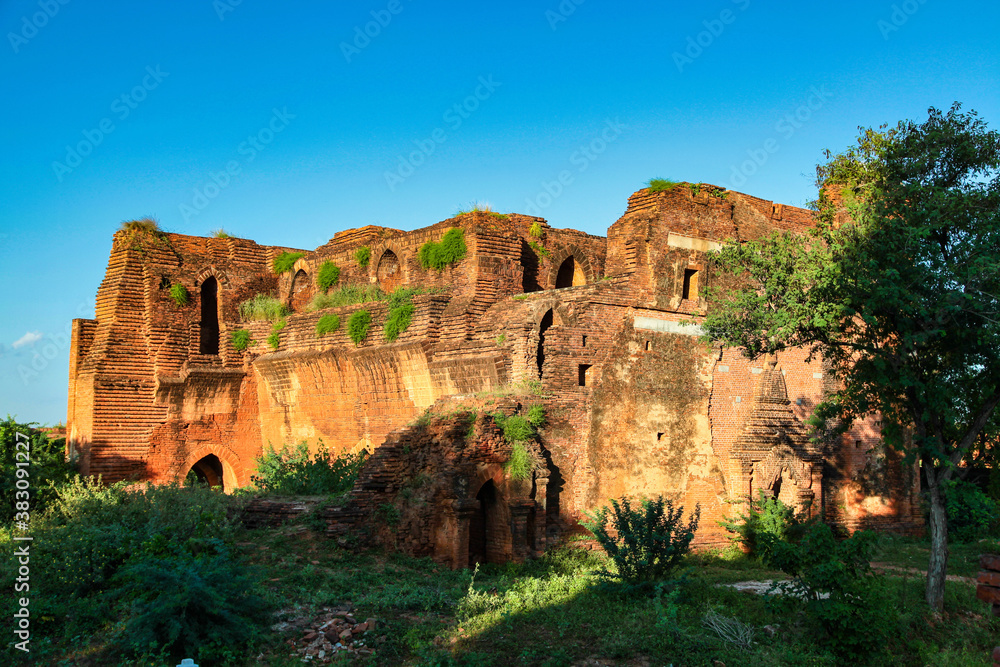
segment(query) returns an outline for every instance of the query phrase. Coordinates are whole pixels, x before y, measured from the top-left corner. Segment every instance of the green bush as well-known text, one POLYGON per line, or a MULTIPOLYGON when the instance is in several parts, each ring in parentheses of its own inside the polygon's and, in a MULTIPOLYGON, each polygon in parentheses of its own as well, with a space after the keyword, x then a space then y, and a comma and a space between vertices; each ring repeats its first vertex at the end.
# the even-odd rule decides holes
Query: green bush
POLYGON ((340 275, 340 268, 331 261, 326 261, 321 266, 319 270, 317 279, 319 287, 325 292, 338 283, 340 275))
POLYGON ((313 311, 361 303, 380 301, 386 300, 387 296, 377 285, 365 285, 352 284, 342 286, 332 292, 326 293, 319 293, 315 295, 308 306, 308 310, 313 311))
POLYGON ((538 255, 542 257, 547 258, 551 257, 552 253, 547 249, 535 241, 530 241, 529 245, 538 255))
POLYGON ((512 447, 511 453, 509 459, 504 465, 504 469, 511 478, 515 480, 525 480, 530 479, 534 466, 533 462, 526 448, 522 442, 515 442, 512 447))
POLYGON ((253 342, 250 332, 245 329, 234 330, 231 336, 231 342, 235 350, 240 351, 246 350, 253 342))
POLYGON ((673 181, 668 179, 658 178, 653 178, 648 181, 647 186, 651 192, 668 192, 680 185, 680 182, 673 181))
POLYGON ((794 536, 801 525, 796 518, 793 510, 776 497, 769 497, 761 490, 757 499, 749 499, 747 513, 739 513, 734 519, 720 521, 719 524, 729 532, 735 534, 731 541, 741 544, 748 554, 758 557, 766 562, 769 554, 769 549, 774 540, 785 541, 794 536))
POLYGON ((357 346, 367 338, 371 322, 371 314, 366 310, 362 309, 357 311, 352 314, 348 322, 348 335, 355 344, 357 346))
POLYGON ((542 228, 539 222, 535 220, 530 226, 528 232, 530 236, 536 239, 542 237, 542 228))
POLYGON ((681 522, 684 507, 674 508, 672 502, 661 495, 654 499, 643 499, 639 508, 633 508, 628 498, 623 497, 620 501, 612 499, 610 508, 605 506, 594 512, 586 513, 588 520, 582 523, 594 536, 616 566, 616 572, 603 571, 603 576, 630 585, 647 584, 668 578, 677 568, 688 551, 700 518, 700 506, 697 505, 686 526, 681 522))
POLYGON ((326 334, 339 330, 341 324, 339 315, 333 314, 325 314, 317 321, 316 332, 317 337, 320 337, 326 334))
POLYGON ((275 322, 272 326, 272 330, 267 339, 268 345, 273 349, 279 349, 281 337, 280 333, 285 327, 287 323, 283 319, 275 322))
POLYGON ((459 227, 452 227, 444 234, 440 242, 428 241, 420 247, 418 254, 419 261, 422 268, 427 269, 432 268, 439 271, 459 261, 466 255, 467 249, 464 239, 464 230, 459 227))
POLYGON ((269 617, 267 606, 245 566, 233 560, 224 544, 215 538, 172 547, 165 546, 166 542, 140 551, 115 575, 113 596, 124 606, 124 618, 111 641, 126 655, 140 655, 152 649, 170 654, 172 662, 190 656, 202 662, 218 661, 231 655, 233 647, 245 646, 260 634, 259 627, 266 627, 269 617))
POLYGON ((762 538, 770 543, 770 564, 791 575, 796 586, 805 596, 806 615, 811 633, 817 642, 832 651, 846 664, 862 664, 885 655, 888 641, 897 624, 897 615, 886 593, 884 581, 873 574, 869 563, 876 550, 876 534, 861 530, 847 539, 838 542, 829 526, 819 521, 813 521, 807 525, 801 538, 796 542, 787 542, 768 535, 762 538))
POLYGON ((170 295, 178 307, 179 306, 184 306, 190 303, 190 294, 186 287, 182 284, 176 283, 171 285, 170 290, 170 295))
POLYGON ((37 517, 57 495, 60 488, 67 483, 75 473, 75 464, 65 461, 65 439, 51 439, 45 434, 35 429, 35 424, 19 423, 9 415, 0 424, 0 486, 0 504, 5 512, 0 519, 0 525, 6 525, 15 519, 15 513, 29 510, 32 517, 37 517), (29 498, 17 497, 17 468, 26 468, 29 473, 29 498), (30 461, 30 466, 17 466, 19 462, 24 463, 26 459, 30 461))
POLYGON ((387 296, 389 310, 384 330, 384 336, 386 341, 390 342, 394 341, 410 326, 415 309, 411 299, 424 291, 419 288, 400 287, 387 296))
POLYGON ((527 417, 528 422, 533 426, 537 428, 543 426, 546 420, 545 408, 539 404, 533 404, 528 408, 527 417))
POLYGON ((292 451, 286 445, 278 452, 271 449, 257 459, 257 473, 250 479, 256 487, 265 493, 281 495, 336 495, 349 492, 368 455, 363 452, 356 454, 344 453, 334 458, 321 440, 317 453, 310 455, 307 444, 304 440, 292 451))
POLYGON ((240 303, 238 307, 239 314, 244 321, 259 320, 274 321, 286 316, 289 312, 288 308, 279 300, 268 295, 262 294, 258 294, 240 303))
POLYGON ((210 235, 214 238, 234 238, 222 228, 210 231, 210 235))
POLYGON ((367 268, 370 262, 371 252, 369 246, 362 246, 356 250, 354 257, 360 268, 367 268))
POLYGON ((526 441, 534 437, 536 433, 535 429, 526 417, 518 414, 505 418, 501 424, 505 439, 509 442, 514 443, 526 441))
MULTIPOLYGON (((233 562, 228 550, 239 530, 239 499, 199 486, 181 489, 175 485, 141 486, 123 482, 107 486, 94 479, 76 478, 60 486, 45 512, 33 511, 31 554, 32 617, 49 619, 44 625, 46 638, 80 650, 80 639, 94 638, 95 646, 105 646, 110 655, 93 655, 93 664, 120 664, 122 657, 175 649, 169 634, 150 628, 158 609, 203 609, 196 617, 178 617, 171 620, 198 625, 197 631, 184 640, 191 657, 214 657, 211 638, 229 634, 236 625, 259 626, 266 611, 252 580, 246 579, 247 566, 233 562), (191 587, 190 596, 179 586, 169 586, 163 569, 185 579, 184 587, 191 587), (178 559, 177 567, 165 567, 160 560, 178 559)), ((12 591, 17 571, 16 559, 0 559, 0 586, 12 591)), ((229 646, 233 651, 245 648, 246 632, 235 633, 229 646)), ((0 598, 0 613, 10 614, 13 599, 0 598)))
POLYGON ((296 262, 306 254, 303 252, 284 252, 274 258, 272 266, 275 273, 280 275, 291 270, 296 262))
POLYGON ((1000 517, 1000 509, 997 502, 984 493, 974 484, 961 480, 954 479, 945 482, 943 486, 947 515, 948 535, 957 542, 970 542, 988 537, 997 527, 1000 517))
POLYGON ((384 336, 386 341, 391 342, 395 341, 401 333, 405 331, 411 323, 413 315, 415 311, 415 306, 411 303, 390 310, 388 316, 384 329, 384 336))

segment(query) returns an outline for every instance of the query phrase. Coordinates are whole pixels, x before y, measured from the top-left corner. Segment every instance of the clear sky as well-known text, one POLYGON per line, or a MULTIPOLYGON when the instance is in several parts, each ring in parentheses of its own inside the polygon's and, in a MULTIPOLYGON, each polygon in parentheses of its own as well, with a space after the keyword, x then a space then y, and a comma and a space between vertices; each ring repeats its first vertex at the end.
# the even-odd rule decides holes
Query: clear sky
POLYGON ((69 321, 92 315, 94 298, 105 269, 112 235, 122 221, 152 215, 166 231, 204 235, 217 228, 263 243, 313 249, 342 229, 376 223, 406 230, 436 223, 473 201, 488 201, 496 210, 542 215, 553 225, 602 234, 624 211, 627 197, 652 177, 713 183, 796 206, 814 198, 813 173, 824 149, 842 150, 854 140, 858 127, 925 117, 927 108, 960 101, 1000 128, 1000 6, 993 2, 925 0, 812 3, 727 0, 693 3, 580 0, 453 2, 418 0, 299 1, 1 0, 0 9, 1 248, 0 413, 49 424, 66 420, 69 321))

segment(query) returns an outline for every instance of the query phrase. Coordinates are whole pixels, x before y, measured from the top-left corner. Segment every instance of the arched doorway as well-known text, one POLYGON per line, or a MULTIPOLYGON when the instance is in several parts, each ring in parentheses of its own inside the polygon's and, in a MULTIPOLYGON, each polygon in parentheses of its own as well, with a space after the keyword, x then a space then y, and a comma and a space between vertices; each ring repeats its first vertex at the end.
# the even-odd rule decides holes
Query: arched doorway
POLYGON ((583 285, 586 285, 586 276, 579 262, 571 255, 564 260, 560 266, 557 274, 555 288, 560 288, 583 285))
POLYGON ((199 353, 209 355, 217 355, 219 351, 219 342, 220 332, 218 310, 218 283, 215 277, 209 277, 203 282, 200 292, 201 315, 200 328, 199 353))
POLYGON ((397 288, 402 282, 402 274, 400 262, 398 256, 391 250, 387 249, 380 258, 376 269, 376 277, 379 285, 382 290, 387 293, 391 292, 397 288))
POLYGON ((209 454, 193 464, 189 474, 193 473, 199 483, 203 483, 213 488, 218 487, 224 490, 224 475, 222 462, 215 454, 209 454))
POLYGON ((300 268, 295 274, 293 278, 290 292, 289 305, 292 310, 297 312, 305 310, 309 299, 309 287, 310 287, 308 274, 300 268))
POLYGON ((536 362, 538 370, 539 378, 541 378, 543 373, 544 357, 545 332, 553 325, 553 312, 550 308, 544 315, 539 326, 539 333, 538 344, 536 354, 536 362))
POLYGON ((479 507, 472 516, 469 523, 469 567, 474 567, 477 563, 500 562, 502 558, 498 559, 495 552, 497 523, 499 518, 498 495, 496 487, 492 480, 487 480, 477 494, 476 499, 479 503, 479 507))

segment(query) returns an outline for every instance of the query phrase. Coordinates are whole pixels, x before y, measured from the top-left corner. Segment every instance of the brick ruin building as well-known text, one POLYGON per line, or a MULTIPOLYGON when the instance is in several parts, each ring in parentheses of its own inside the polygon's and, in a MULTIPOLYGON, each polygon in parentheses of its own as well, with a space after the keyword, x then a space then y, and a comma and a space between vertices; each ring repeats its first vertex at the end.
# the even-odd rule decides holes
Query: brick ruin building
POLYGON ((327 244, 303 254, 289 271, 276 276, 271 262, 292 248, 262 246, 250 240, 120 231, 114 236, 109 264, 97 296, 95 320, 74 320, 71 349, 67 446, 86 474, 167 482, 182 479, 193 469, 202 479, 230 488, 248 483, 262 449, 305 441, 313 448, 372 453, 346 505, 326 510, 332 535, 362 530, 407 551, 461 567, 475 560, 501 561, 535 555, 576 526, 581 513, 616 497, 663 494, 689 509, 701 504, 700 544, 723 542, 717 520, 732 513, 730 502, 764 491, 850 529, 864 525, 909 530, 920 524, 915 475, 882 449, 871 420, 832 442, 812 443, 804 421, 831 386, 822 364, 799 349, 757 361, 699 341, 697 323, 707 307, 703 290, 715 280, 705 253, 728 239, 754 239, 777 229, 801 232, 813 223, 812 212, 705 185, 661 192, 637 191, 605 237, 551 227, 542 218, 474 211, 410 232, 372 226, 338 232, 327 244), (329 260, 340 268, 340 284, 420 287, 411 324, 391 344, 383 336, 389 305, 378 302, 310 312, 319 267, 329 260), (492 414, 523 412, 532 404, 543 405, 548 420, 526 449, 531 467, 527 479, 513 479, 505 465, 512 452, 492 414), (264 342, 272 330, 270 321, 242 321, 237 305, 259 293, 279 298, 292 309, 275 350, 264 342), (460 227, 468 252, 444 270, 420 268, 419 248, 460 227), (371 313, 371 330, 359 346, 349 339, 345 322, 360 307, 371 313), (318 319, 333 312, 343 319, 338 331, 317 336, 318 319), (255 343, 239 352, 230 338, 240 328, 249 331, 255 343), (169 293, 175 284, 186 287, 191 303, 179 307, 169 293), (369 248, 368 265, 358 264, 356 252, 369 248))

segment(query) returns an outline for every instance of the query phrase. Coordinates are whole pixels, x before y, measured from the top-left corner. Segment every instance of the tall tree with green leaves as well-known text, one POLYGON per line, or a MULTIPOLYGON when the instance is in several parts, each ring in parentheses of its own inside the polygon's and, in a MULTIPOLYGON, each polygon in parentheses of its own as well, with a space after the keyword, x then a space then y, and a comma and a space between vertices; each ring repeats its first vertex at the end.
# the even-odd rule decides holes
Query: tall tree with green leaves
POLYGON ((735 276, 730 286, 715 290, 706 325, 706 338, 742 349, 750 358, 802 345, 823 358, 841 386, 817 407, 816 422, 832 433, 843 432, 857 419, 877 414, 886 443, 920 461, 927 483, 931 552, 925 599, 932 609, 943 609, 948 533, 943 487, 992 418, 1000 399, 1000 136, 973 112, 963 113, 958 102, 946 113, 931 107, 926 122, 902 121, 892 128, 862 129, 856 145, 839 154, 826 153, 827 162, 817 167, 818 223, 808 235, 777 233, 761 240, 728 244, 715 257, 717 268, 735 276))

